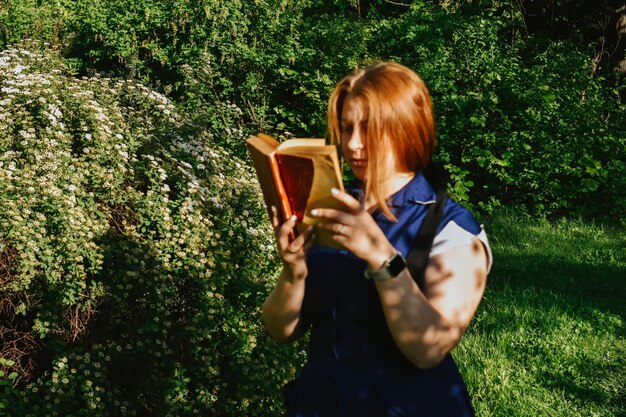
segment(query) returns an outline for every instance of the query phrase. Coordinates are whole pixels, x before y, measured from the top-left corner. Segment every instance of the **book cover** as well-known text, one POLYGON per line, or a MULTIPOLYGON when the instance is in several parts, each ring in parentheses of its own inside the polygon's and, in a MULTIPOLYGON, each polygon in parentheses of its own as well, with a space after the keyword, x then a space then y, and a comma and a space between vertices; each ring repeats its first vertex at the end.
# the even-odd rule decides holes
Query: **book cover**
POLYGON ((262 191, 268 214, 271 220, 272 216, 271 207, 274 206, 278 209, 278 217, 281 224, 293 215, 280 175, 278 162, 275 156, 275 152, 278 147, 278 143, 271 137, 260 133, 259 135, 250 137, 247 141, 247 146, 253 162, 262 191))
MULTIPOLYGON (((247 145, 254 164, 270 218, 272 214, 270 209, 272 205, 278 208, 279 220, 281 224, 294 214, 298 217, 298 225, 316 225, 320 221, 310 216, 310 211, 315 208, 329 208, 344 209, 343 205, 332 196, 330 191, 333 187, 343 190, 339 160, 336 148, 325 144, 325 139, 291 139, 280 144, 270 136, 262 134, 248 138, 247 145)), ((329 232, 320 228, 316 229, 317 243, 333 247, 341 247, 332 238, 329 232)), ((291 238, 295 238, 297 231, 291 238)))

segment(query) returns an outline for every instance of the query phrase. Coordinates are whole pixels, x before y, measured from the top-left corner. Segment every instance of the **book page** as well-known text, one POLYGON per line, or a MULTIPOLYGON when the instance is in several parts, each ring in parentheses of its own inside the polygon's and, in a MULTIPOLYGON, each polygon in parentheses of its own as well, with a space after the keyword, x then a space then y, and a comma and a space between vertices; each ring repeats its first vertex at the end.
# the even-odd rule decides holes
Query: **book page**
MULTIPOLYGON (((332 196, 331 191, 332 188, 343 190, 343 184, 341 178, 336 169, 338 161, 335 153, 334 155, 317 156, 312 159, 315 167, 311 190, 306 206, 306 210, 302 223, 309 225, 315 225, 322 220, 310 216, 311 210, 318 208, 333 208, 339 210, 345 210, 345 206, 332 196)), ((341 247, 338 243, 333 240, 331 232, 317 227, 317 243, 320 244, 333 247, 341 247)))
POLYGON ((293 148, 302 148, 302 152, 306 152, 312 148, 326 147, 325 139, 303 139, 289 139, 282 143, 278 147, 277 152, 281 153, 285 153, 293 154, 292 151, 293 148))

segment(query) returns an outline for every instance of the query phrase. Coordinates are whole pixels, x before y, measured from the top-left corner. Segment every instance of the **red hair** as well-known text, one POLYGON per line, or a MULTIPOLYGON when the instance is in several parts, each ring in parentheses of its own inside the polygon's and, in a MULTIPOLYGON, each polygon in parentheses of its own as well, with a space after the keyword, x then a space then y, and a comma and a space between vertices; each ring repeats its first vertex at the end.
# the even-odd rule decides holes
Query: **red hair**
POLYGON ((344 101, 347 95, 358 98, 368 110, 367 131, 365 143, 368 159, 365 181, 365 196, 373 198, 388 217, 395 220, 382 192, 382 187, 386 178, 384 170, 387 152, 392 151, 400 172, 418 172, 428 165, 435 147, 435 134, 433 110, 429 92, 425 84, 419 76, 409 68, 396 63, 382 62, 358 69, 340 81, 335 88, 330 98, 328 108, 328 126, 331 143, 341 144, 341 115, 344 101))

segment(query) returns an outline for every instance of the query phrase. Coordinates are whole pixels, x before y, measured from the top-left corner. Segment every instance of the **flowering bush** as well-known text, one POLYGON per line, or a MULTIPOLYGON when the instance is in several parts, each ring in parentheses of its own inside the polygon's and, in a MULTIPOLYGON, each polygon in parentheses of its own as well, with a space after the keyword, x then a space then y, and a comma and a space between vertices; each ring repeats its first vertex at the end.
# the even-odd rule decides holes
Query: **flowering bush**
POLYGON ((27 45, 0 52, 0 359, 0 371, 16 384, 0 396, 0 414, 41 416, 66 415, 275 415, 279 406, 275 388, 292 373, 299 356, 269 344, 258 311, 277 267, 273 239, 253 174, 240 160, 206 145, 207 141, 165 97, 133 81, 108 79, 102 77, 74 78, 57 52, 27 45))

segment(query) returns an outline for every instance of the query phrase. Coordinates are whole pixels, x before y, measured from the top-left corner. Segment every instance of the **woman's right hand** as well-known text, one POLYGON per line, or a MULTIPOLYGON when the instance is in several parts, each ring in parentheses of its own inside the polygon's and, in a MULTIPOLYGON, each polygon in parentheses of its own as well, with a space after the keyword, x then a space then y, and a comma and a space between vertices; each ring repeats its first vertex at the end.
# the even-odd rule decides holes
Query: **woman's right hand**
POLYGON ((314 242, 314 228, 311 226, 306 227, 297 238, 290 242, 289 237, 291 235, 296 224, 296 215, 293 216, 281 225, 279 222, 276 206, 271 206, 272 216, 272 223, 275 232, 279 254, 282 260, 284 267, 287 268, 293 278, 298 279, 302 279, 306 277, 308 272, 306 262, 306 256, 314 242))

